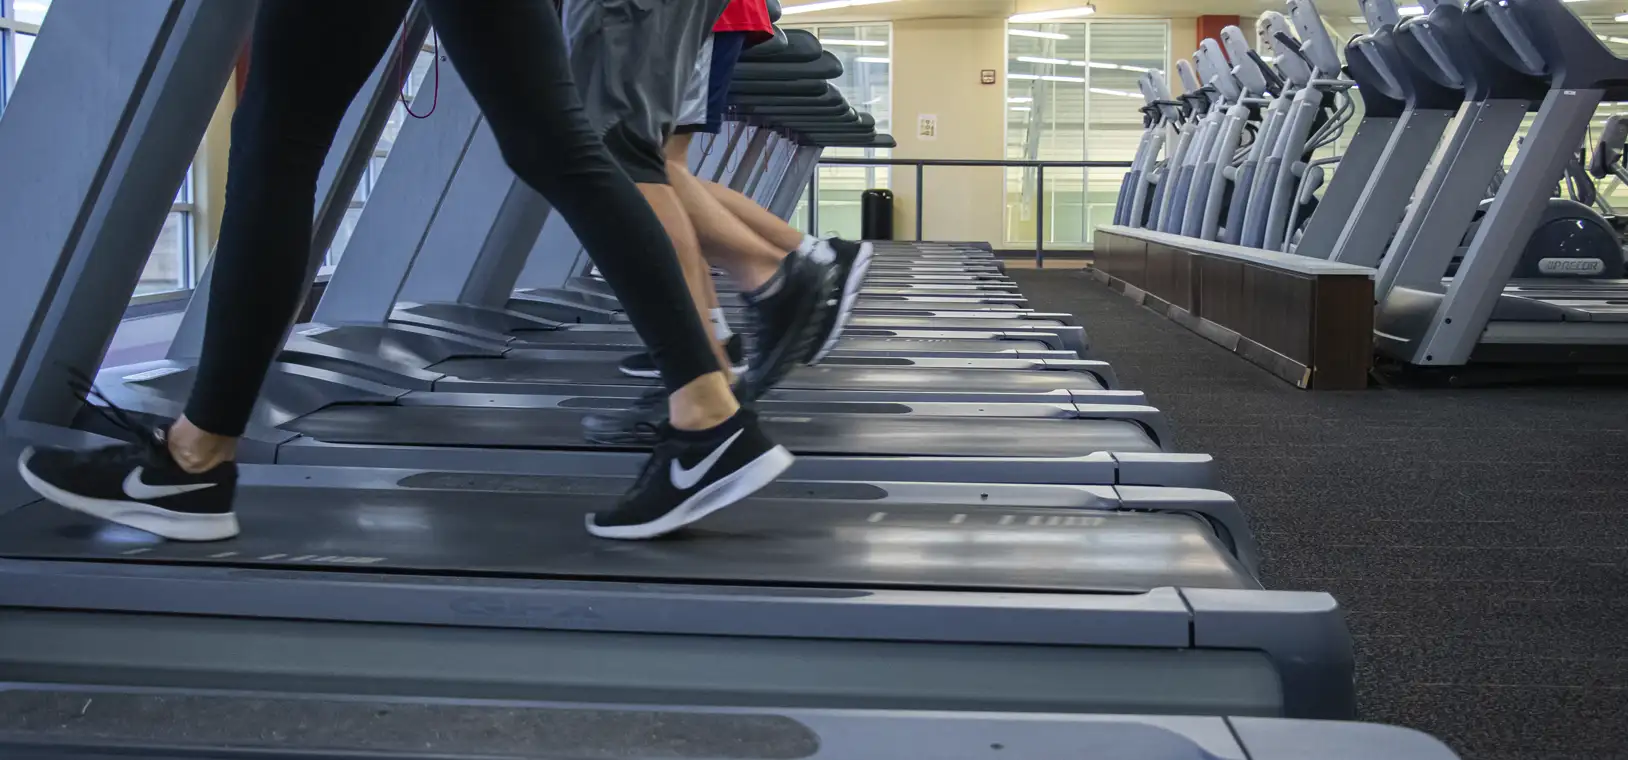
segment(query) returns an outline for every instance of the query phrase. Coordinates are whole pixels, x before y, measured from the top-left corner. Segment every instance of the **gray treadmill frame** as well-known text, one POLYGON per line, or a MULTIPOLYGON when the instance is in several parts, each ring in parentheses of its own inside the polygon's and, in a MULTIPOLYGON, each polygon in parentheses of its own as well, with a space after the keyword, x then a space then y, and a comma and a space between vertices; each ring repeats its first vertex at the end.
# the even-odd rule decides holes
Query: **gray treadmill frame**
POLYGON ((174 0, 133 0, 113 4, 65 3, 55 8, 35 43, 29 68, 19 81, 0 127, 0 163, 27 182, 0 182, 0 224, 14 236, 15 249, 39 254, 11 259, 0 293, 0 355, 7 364, 0 394, 5 419, 69 425, 81 402, 65 389, 68 374, 93 377, 113 337, 179 186, 213 115, 254 16, 254 4, 174 0), (85 39, 98 41, 98 55, 84 55, 85 39))
MULTIPOLYGON (((155 721, 144 729, 65 744, 44 732, 0 737, 0 753, 23 760, 103 760, 134 755, 158 759, 217 758, 252 760, 398 760, 401 751, 377 751, 365 731, 349 729, 360 721, 343 721, 325 733, 322 746, 258 746, 265 738, 247 731, 219 737, 226 746, 211 746, 215 739, 151 746, 151 737, 181 736, 199 718, 182 706, 189 700, 226 703, 226 711, 271 709, 277 713, 346 715, 396 706, 452 712, 446 717, 428 717, 429 727, 470 717, 502 734, 523 735, 556 721, 575 724, 587 717, 599 731, 568 739, 582 754, 625 753, 628 732, 636 732, 631 753, 654 757, 672 754, 671 744, 637 735, 657 716, 661 724, 683 726, 702 720, 712 724, 717 738, 728 741, 738 734, 729 723, 739 719, 746 751, 788 757, 805 742, 814 746, 795 756, 815 760, 925 757, 958 760, 987 756, 992 750, 1013 760, 1044 760, 1073 756, 1086 746, 1100 756, 1165 760, 1353 760, 1456 760, 1457 755, 1437 740, 1412 730, 1376 724, 1318 722, 1270 718, 895 711, 711 708, 671 705, 630 706, 548 702, 450 703, 439 700, 369 697, 361 699, 232 691, 130 691, 80 688, 27 687, 21 697, 59 697, 60 722, 71 721, 81 698, 129 699, 130 709, 155 721), (786 723, 763 733, 764 722, 778 720, 786 723)), ((486 754, 490 739, 457 747, 486 754)))

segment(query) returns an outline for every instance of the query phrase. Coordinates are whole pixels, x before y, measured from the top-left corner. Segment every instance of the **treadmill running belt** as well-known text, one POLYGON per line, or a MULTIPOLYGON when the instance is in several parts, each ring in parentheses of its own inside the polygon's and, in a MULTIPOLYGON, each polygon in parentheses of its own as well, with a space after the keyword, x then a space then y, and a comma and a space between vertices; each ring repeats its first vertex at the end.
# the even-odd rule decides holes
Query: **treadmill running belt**
MULTIPOLYGON (((1119 420, 1019 418, 894 417, 890 416, 824 414, 801 416, 763 416, 764 429, 773 439, 797 454, 896 456, 1073 458, 1100 452, 1155 453, 1162 451, 1140 424, 1119 420)), ((411 446, 547 449, 604 448, 583 440, 581 422, 587 411, 558 408, 505 408, 454 406, 332 405, 285 424, 281 427, 327 443, 411 446)))
MULTIPOLYGON (((926 339, 863 337, 848 337, 840 340, 836 348, 837 352, 884 352, 906 357, 929 352, 985 352, 999 350, 1045 351, 1050 347, 1041 340, 999 340, 938 338, 926 339)), ((537 331, 520 330, 513 333, 516 337, 515 349, 509 355, 532 349, 548 349, 571 348, 575 349, 643 351, 644 346, 637 334, 631 331, 596 330, 592 331, 569 330, 537 331)))
MULTIPOLYGON (((1095 376, 1086 372, 1059 370, 1025 371, 843 365, 832 364, 795 369, 776 389, 793 390, 920 391, 1010 393, 1044 393, 1058 391, 1100 391, 1106 389, 1095 376)), ((429 367, 430 371, 469 381, 549 384, 554 383, 625 386, 629 385, 654 386, 657 381, 627 377, 611 362, 573 362, 516 358, 471 358, 448 360, 429 367)))
POLYGON ((636 543, 596 540, 584 531, 585 514, 610 507, 615 497, 543 493, 431 491, 409 489, 341 490, 244 486, 237 497, 242 537, 208 544, 170 542, 39 502, 0 518, 0 555, 9 558, 246 566, 617 581, 882 588, 928 588, 1074 592, 1140 592, 1159 587, 1253 588, 1253 584, 1204 524, 1184 515, 883 504, 843 501, 754 499, 723 511, 666 540, 636 543))

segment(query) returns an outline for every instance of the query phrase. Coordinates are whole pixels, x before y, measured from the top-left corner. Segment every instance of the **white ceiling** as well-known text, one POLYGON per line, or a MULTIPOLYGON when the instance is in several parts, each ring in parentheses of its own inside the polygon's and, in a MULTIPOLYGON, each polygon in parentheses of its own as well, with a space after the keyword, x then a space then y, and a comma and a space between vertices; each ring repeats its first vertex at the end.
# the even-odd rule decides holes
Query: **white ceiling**
MULTIPOLYGON (((1015 13, 1074 7, 1084 4, 1088 0, 898 0, 891 2, 840 10, 798 14, 786 17, 786 23, 800 23, 835 21, 873 21, 928 18, 1004 17, 1015 13)), ((1207 14, 1236 14, 1251 18, 1265 11, 1284 8, 1283 0, 1094 0, 1100 17, 1189 17, 1207 14)), ((1610 18, 1628 9, 1628 3, 1623 0, 1582 0, 1569 6, 1587 18, 1610 18)), ((1319 4, 1325 15, 1336 16, 1343 8, 1350 17, 1360 15, 1359 3, 1355 0, 1342 3, 1325 1, 1319 4)), ((782 0, 786 8, 814 0, 782 0)))

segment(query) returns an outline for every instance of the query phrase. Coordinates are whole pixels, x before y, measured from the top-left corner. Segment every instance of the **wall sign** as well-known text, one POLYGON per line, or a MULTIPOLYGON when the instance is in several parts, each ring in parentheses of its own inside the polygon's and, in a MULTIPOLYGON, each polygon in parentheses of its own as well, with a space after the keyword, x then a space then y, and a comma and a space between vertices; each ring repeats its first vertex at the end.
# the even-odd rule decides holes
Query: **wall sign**
POLYGON ((916 134, 918 139, 924 141, 933 141, 937 139, 938 133, 938 118, 936 114, 920 114, 918 117, 916 134))
POLYGON ((996 83, 997 74, 996 70, 990 70, 986 69, 981 71, 980 79, 982 84, 987 85, 992 85, 996 83))

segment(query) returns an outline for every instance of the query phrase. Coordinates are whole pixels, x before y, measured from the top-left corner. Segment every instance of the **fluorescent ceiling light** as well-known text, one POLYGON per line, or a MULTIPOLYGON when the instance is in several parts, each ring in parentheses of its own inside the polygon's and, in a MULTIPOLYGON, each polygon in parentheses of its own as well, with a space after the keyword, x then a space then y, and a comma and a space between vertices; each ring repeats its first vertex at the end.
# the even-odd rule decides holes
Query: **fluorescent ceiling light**
POLYGON ((1133 98, 1141 98, 1142 94, 1109 89, 1097 88, 1089 88, 1089 92, 1096 94, 1119 96, 1133 98))
POLYGON ((855 58, 855 60, 860 63, 890 64, 890 58, 874 57, 862 57, 864 56, 855 58))
POLYGON ((1018 61, 1022 62, 1046 65, 1075 65, 1075 62, 1064 59, 1059 59, 1035 57, 1026 57, 1017 57, 1018 61))
POLYGON ((16 0, 14 3, 14 10, 23 11, 45 12, 48 11, 48 3, 42 2, 38 0, 16 0))
POLYGON ((1008 32, 1010 36, 1028 37, 1032 38, 1056 40, 1064 40, 1071 39, 1069 35, 1058 33, 1031 30, 1017 29, 1009 29, 1008 32))
POLYGON ((1628 44, 1628 38, 1609 36, 1600 36, 1600 39, 1607 42, 1619 44, 1628 44))
POLYGON ((1010 109, 1012 111, 1023 112, 1027 112, 1032 111, 1032 108, 1028 107, 1019 106, 1015 106, 1010 109))
POLYGON ((782 15, 791 15, 812 12, 840 9, 859 6, 870 5, 892 2, 897 0, 824 0, 824 1, 791 6, 782 6, 782 15))
POLYGON ((1031 74, 1008 74, 1008 80, 1037 80, 1057 82, 1076 83, 1084 83, 1086 79, 1079 77, 1053 76, 1049 75, 1044 76, 1031 74))
POLYGON ((1093 15, 1096 11, 1095 5, 1086 5, 1077 7, 1018 14, 1009 17, 1008 21, 1012 23, 1032 23, 1059 19, 1078 18, 1093 15))
POLYGON ((1616 16, 1614 20, 1619 23, 1628 23, 1628 13, 1624 13, 1616 16))
POLYGON ((1029 103, 1033 102, 1033 97, 1014 97, 1008 99, 1008 103, 1029 103))
POLYGON ((834 45, 872 47, 887 46, 887 41, 847 39, 828 39, 822 38, 818 40, 824 46, 834 45))

